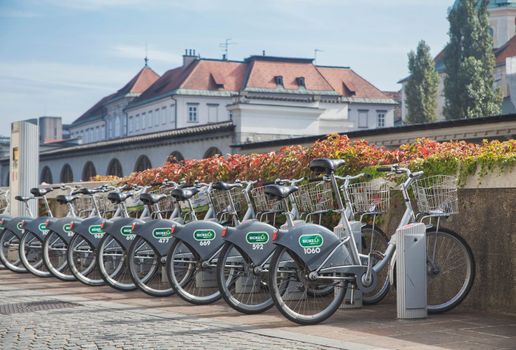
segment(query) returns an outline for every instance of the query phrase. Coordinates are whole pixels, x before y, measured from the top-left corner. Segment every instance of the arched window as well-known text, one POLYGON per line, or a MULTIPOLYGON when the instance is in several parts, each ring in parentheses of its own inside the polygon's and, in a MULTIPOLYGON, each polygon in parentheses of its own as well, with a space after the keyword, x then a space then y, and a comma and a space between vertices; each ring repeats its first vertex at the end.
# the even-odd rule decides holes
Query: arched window
POLYGON ((53 182, 52 174, 50 168, 47 166, 45 166, 42 170, 40 180, 40 182, 44 182, 48 184, 52 184, 53 182))
POLYGON ((179 152, 177 151, 175 151, 171 153, 167 159, 166 162, 173 163, 177 163, 183 161, 184 159, 183 155, 179 152))
POLYGON ((107 173, 107 175, 115 176, 119 177, 123 177, 123 173, 122 166, 119 160, 115 158, 111 160, 108 166, 107 173))
POLYGON ((141 171, 148 169, 152 167, 151 163, 148 157, 144 155, 142 155, 138 157, 138 158, 135 165, 134 171, 138 172, 141 171))
POLYGON ((85 181, 89 181, 91 178, 96 176, 97 175, 96 170, 94 164, 90 161, 88 161, 85 165, 83 169, 82 176, 82 180, 85 181))
POLYGON ((222 152, 216 147, 210 147, 205 153, 203 158, 208 158, 212 157, 216 155, 222 155, 222 152))
POLYGON ((73 171, 70 165, 69 164, 65 164, 62 169, 61 172, 60 177, 60 181, 63 183, 69 183, 74 181, 73 172, 73 171))

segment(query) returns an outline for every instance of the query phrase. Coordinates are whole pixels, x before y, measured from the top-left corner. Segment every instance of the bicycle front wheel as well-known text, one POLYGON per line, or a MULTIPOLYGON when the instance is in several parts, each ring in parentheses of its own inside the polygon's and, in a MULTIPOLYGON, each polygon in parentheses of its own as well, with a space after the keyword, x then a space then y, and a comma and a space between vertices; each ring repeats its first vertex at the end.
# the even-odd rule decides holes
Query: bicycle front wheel
POLYGON ((117 239, 106 233, 102 239, 98 248, 98 264, 101 275, 105 282, 114 288, 123 291, 129 291, 137 289, 131 277, 126 250, 117 239))
POLYGON ((216 266, 201 260, 200 257, 192 247, 180 240, 176 239, 172 245, 167 261, 167 274, 174 290, 183 300, 196 305, 205 305, 215 302, 221 298, 216 275, 216 266))
POLYGON ((0 235, 0 260, 5 267, 14 272, 21 273, 29 272, 23 265, 19 256, 19 251, 20 239, 14 234, 8 230, 4 230, 0 235))
POLYGON ((81 282, 90 286, 97 286, 104 285, 105 283, 101 276, 97 266, 96 249, 92 244, 78 234, 75 234, 69 243, 67 254, 68 264, 74 276, 81 282))
POLYGON ((440 313, 450 310, 460 304, 468 294, 472 287, 475 276, 475 263, 472 251, 468 244, 461 236, 454 232, 440 227, 438 231, 431 229, 427 230, 427 263, 428 313, 440 313))
POLYGON ((50 277, 51 275, 43 261, 43 243, 38 236, 33 233, 29 231, 25 231, 20 241, 20 245, 19 252, 20 258, 23 264, 27 270, 36 276, 41 277, 50 277))
POLYGON ((58 279, 65 281, 72 281, 76 280, 68 265, 67 255, 68 245, 67 241, 60 237, 57 233, 50 231, 45 238, 43 245, 43 260, 49 272, 58 279))
POLYGON ((175 294, 171 286, 165 272, 165 265, 166 257, 162 257, 154 247, 141 236, 137 236, 130 247, 128 255, 131 278, 137 287, 144 292, 149 295, 157 297, 165 297, 175 294))
POLYGON ((224 300, 234 309, 242 313, 253 314, 264 312, 274 305, 267 283, 268 275, 268 271, 260 271, 256 270, 249 256, 243 251, 231 243, 226 242, 218 258, 217 271, 218 284, 224 300))
POLYGON ((325 320, 335 313, 341 304, 345 296, 347 288, 347 282, 334 273, 330 274, 326 274, 315 280, 310 280, 308 277, 310 272, 307 265, 294 253, 286 248, 281 246, 276 248, 272 257, 269 269, 269 285, 274 303, 280 312, 289 320, 302 325, 310 325, 319 323, 325 320))
MULTIPOLYGON (((373 266, 383 258, 383 253, 387 249, 388 243, 388 239, 384 232, 377 227, 373 227, 372 225, 367 225, 362 228, 362 242, 361 246, 362 254, 370 255, 373 266)), ((378 303, 385 298, 389 291, 390 287, 388 276, 388 268, 383 268, 376 276, 375 287, 370 291, 362 294, 363 305, 373 305, 378 303)))

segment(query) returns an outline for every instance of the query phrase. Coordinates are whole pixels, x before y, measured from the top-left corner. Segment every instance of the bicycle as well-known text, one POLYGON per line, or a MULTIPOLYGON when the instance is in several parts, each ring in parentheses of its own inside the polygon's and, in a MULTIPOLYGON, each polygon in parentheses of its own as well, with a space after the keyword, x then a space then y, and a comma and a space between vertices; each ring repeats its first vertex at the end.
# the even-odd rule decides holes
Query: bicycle
MULTIPOLYGON (((297 227, 293 227, 291 218, 287 215, 288 230, 278 232, 272 239, 278 245, 270 263, 269 283, 274 302, 279 310, 287 319, 300 324, 316 324, 329 318, 339 307, 350 284, 355 288, 367 292, 374 288, 378 282, 378 273, 394 256, 396 245, 396 233, 392 236, 386 249, 380 259, 373 259, 372 254, 361 254, 356 243, 349 220, 343 214, 344 210, 334 171, 345 162, 341 160, 315 159, 310 164, 311 170, 325 173, 330 180, 336 193, 341 214, 341 222, 348 233, 339 238, 330 231, 322 226, 306 224, 297 227)), ((460 245, 467 271, 463 284, 466 288, 461 288, 454 299, 435 305, 429 304, 429 312, 443 311, 457 305, 467 294, 472 285, 474 273, 474 262, 471 250, 465 241, 455 233, 451 235, 437 227, 435 237, 451 237, 460 245)), ((407 179, 401 186, 406 206, 406 210, 399 227, 415 221, 417 217, 410 202, 408 191, 415 179, 423 176, 422 172, 413 173, 408 169, 394 166, 387 169, 398 174, 406 173, 407 179)), ((266 189, 269 194, 277 198, 285 198, 285 195, 296 191, 296 188, 273 187, 266 189)), ((438 212, 421 214, 421 219, 434 216, 446 216, 452 213, 445 210, 438 214, 438 212)), ((379 171, 387 171, 385 167, 379 171)), ((370 205, 375 205, 374 200, 370 205)))

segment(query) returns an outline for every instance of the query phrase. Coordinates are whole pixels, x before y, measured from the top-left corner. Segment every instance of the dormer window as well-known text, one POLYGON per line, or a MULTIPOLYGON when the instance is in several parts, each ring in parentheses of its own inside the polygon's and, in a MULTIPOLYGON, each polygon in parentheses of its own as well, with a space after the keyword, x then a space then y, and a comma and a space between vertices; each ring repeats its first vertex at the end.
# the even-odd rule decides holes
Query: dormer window
POLYGON ((283 83, 283 76, 279 75, 274 77, 274 80, 277 86, 282 86, 282 88, 284 84, 283 83))
POLYGON ((305 78, 301 76, 296 78, 296 82, 299 87, 306 87, 305 84, 305 78))

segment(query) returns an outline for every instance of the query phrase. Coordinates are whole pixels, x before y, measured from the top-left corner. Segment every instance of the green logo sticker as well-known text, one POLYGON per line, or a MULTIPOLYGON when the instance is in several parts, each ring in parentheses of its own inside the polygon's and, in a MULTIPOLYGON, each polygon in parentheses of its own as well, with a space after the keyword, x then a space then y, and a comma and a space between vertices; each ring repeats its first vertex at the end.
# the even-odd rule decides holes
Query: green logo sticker
POLYGON ((248 244, 264 244, 268 243, 269 239, 269 236, 267 232, 248 232, 246 235, 246 240, 248 244))
POLYGON ((23 229, 22 226, 22 222, 20 222, 22 221, 18 222, 16 228, 20 231, 24 230, 23 229))
POLYGON ((172 229, 170 228, 155 228, 152 232, 153 237, 157 239, 169 238, 172 237, 172 229))
POLYGON ((214 240, 216 236, 215 231, 211 229, 200 229, 202 230, 198 230, 194 231, 193 235, 195 240, 199 241, 214 240))
POLYGON ((38 226, 38 228, 42 234, 46 235, 49 231, 46 226, 46 223, 40 223, 38 226))
POLYGON ((103 229, 102 231, 101 225, 91 225, 88 230, 90 234, 95 235, 100 235, 104 234, 103 229))
POLYGON ((132 226, 130 225, 126 226, 121 227, 120 232, 123 236, 127 236, 131 234, 132 234, 132 226))
POLYGON ((63 227, 63 231, 67 232, 68 233, 72 232, 71 231, 71 224, 69 223, 65 224, 63 227))
POLYGON ((306 235, 301 235, 299 238, 299 245, 304 248, 315 247, 320 247, 323 245, 324 241, 322 235, 318 234, 304 234, 306 235))

